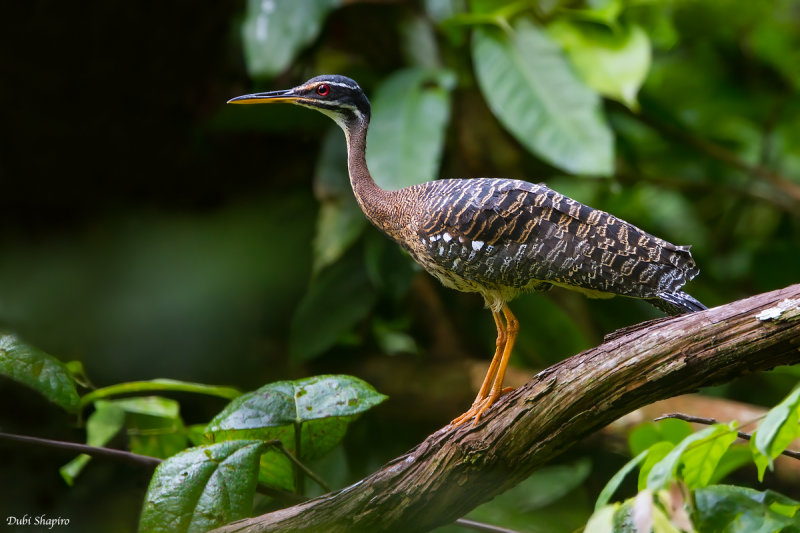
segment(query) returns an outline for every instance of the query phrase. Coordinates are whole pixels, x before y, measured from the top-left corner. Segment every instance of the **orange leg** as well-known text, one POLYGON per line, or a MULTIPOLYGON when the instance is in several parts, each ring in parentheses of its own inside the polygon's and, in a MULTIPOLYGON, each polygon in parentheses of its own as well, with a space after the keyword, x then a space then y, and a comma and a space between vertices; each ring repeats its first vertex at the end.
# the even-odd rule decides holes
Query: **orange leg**
POLYGON ((519 323, 508 306, 504 304, 503 311, 506 324, 504 328, 498 313, 493 312, 498 332, 497 348, 484 381, 476 398, 469 410, 451 422, 451 424, 457 426, 474 417, 476 424, 482 415, 498 398, 513 389, 501 387, 519 327, 519 323))

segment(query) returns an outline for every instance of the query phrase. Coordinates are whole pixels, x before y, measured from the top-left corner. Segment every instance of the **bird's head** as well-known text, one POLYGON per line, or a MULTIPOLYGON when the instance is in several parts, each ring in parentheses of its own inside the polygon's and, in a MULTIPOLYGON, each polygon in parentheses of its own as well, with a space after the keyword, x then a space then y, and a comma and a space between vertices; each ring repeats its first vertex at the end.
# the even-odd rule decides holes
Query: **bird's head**
POLYGON ((334 119, 345 131, 360 124, 365 124, 369 122, 370 114, 370 104, 363 91, 357 83, 351 79, 340 75, 322 75, 311 79, 300 85, 291 89, 243 95, 229 100, 228 103, 241 104, 276 103, 290 103, 318 110, 334 119))

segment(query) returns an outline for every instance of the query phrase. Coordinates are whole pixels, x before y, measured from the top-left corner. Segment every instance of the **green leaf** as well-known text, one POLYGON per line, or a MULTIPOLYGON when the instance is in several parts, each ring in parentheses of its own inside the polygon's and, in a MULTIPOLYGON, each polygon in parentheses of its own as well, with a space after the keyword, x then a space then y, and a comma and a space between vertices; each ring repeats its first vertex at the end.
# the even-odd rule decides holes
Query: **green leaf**
POLYGON ((444 135, 449 118, 450 90, 454 83, 454 76, 447 71, 416 68, 410 68, 395 72, 380 84, 376 90, 372 103, 372 119, 367 142, 367 163, 376 182, 385 189, 396 189, 436 179, 443 149, 444 135))
POLYGON ((404 353, 413 354, 419 354, 419 348, 413 337, 406 332, 409 326, 409 320, 402 320, 391 322, 386 321, 376 317, 373 321, 373 332, 375 339, 380 347, 382 352, 391 355, 404 353))
POLYGON ((776 532, 795 533, 800 532, 800 503, 772 491, 760 492, 749 488, 723 485, 716 485, 694 490, 694 498, 698 517, 697 530, 730 533, 772 533, 776 532))
POLYGON ((76 384, 77 384, 85 388, 94 388, 86 373, 81 361, 74 360, 65 363, 65 365, 76 384))
POLYGON ((185 428, 186 435, 189 440, 193 445, 197 446, 210 443, 206 437, 205 432, 206 424, 193 424, 185 428))
POLYGON ((800 39, 794 21, 791 2, 777 2, 774 8, 775 12, 774 17, 762 17, 753 21, 755 27, 748 32, 747 41, 747 46, 761 62, 771 66, 785 78, 793 87, 796 92, 800 87, 800 39))
POLYGON ((280 381, 266 385, 255 391, 245 394, 234 400, 207 425, 207 431, 250 429, 285 426, 296 422, 300 423, 332 417, 345 417, 359 414, 384 401, 388 397, 377 392, 371 385, 353 376, 341 375, 323 375, 291 381, 280 381))
POLYGON ((68 367, 56 358, 19 340, 14 334, 0 335, 0 374, 31 387, 49 400, 69 412, 77 412, 79 404, 79 399, 74 378, 68 367))
MULTIPOLYGON (((127 428, 129 450, 133 453, 161 458, 169 457, 183 450, 187 443, 187 434, 179 414, 179 405, 177 401, 161 397, 152 396, 110 400, 99 400, 94 403, 95 410, 89 417, 86 424, 87 444, 100 447, 108 443, 123 427, 127 428)), ((81 454, 72 461, 60 468, 59 472, 68 484, 72 485, 75 479, 90 460, 89 455, 81 454)))
POLYGON ((632 455, 637 455, 659 441, 666 441, 674 444, 678 443, 693 432, 691 425, 686 421, 675 419, 664 419, 657 422, 647 422, 639 425, 631 431, 628 437, 628 443, 632 455))
POLYGON ((756 430, 751 441, 751 446, 759 471, 759 480, 762 480, 766 466, 772 467, 772 461, 785 450, 790 443, 800 435, 800 386, 798 386, 780 403, 769 411, 756 430))
POLYGON ((434 28, 430 20, 426 17, 419 15, 406 18, 400 25, 401 43, 406 61, 409 65, 427 69, 437 69, 441 67, 441 61, 434 28))
POLYGON ((617 20, 623 8, 622 0, 591 0, 586 2, 588 7, 580 9, 570 9, 562 8, 562 12, 573 18, 604 24, 612 28, 616 27, 617 20))
MULTIPOLYGON (((123 409, 112 402, 98 401, 95 405, 95 410, 88 418, 86 424, 86 443, 91 446, 101 447, 108 443, 122 428, 125 423, 125 413, 123 409)), ((92 458, 88 455, 81 454, 59 469, 59 473, 68 485, 72 485, 79 474, 92 458)))
POLYGON ((647 486, 647 479, 654 466, 660 462, 675 447, 670 441, 661 441, 652 445, 647 451, 648 453, 645 460, 640 469, 637 484, 637 489, 640 491, 644 490, 647 486))
POLYGON ((95 390, 80 398, 81 408, 99 399, 125 394, 159 391, 174 391, 198 393, 229 399, 239 396, 241 392, 235 388, 202 384, 169 379, 153 379, 155 380, 129 382, 121 383, 95 390))
POLYGON ((426 14, 433 20, 438 23, 439 23, 463 11, 463 0, 425 0, 424 3, 426 14))
POLYGON ((652 532, 655 533, 682 533, 671 521, 664 511, 658 506, 654 505, 652 509, 652 532))
POLYGON ((187 437, 179 411, 179 403, 171 399, 154 396, 116 400, 112 403, 125 411, 130 451, 134 453, 161 458, 167 458, 183 450, 187 444, 187 437))
POLYGON ((596 509, 588 521, 584 530, 584 533, 607 533, 615 530, 614 527, 614 517, 620 506, 619 504, 614 504, 612 505, 607 505, 599 509, 596 509))
POLYGON ((308 0, 274 1, 248 0, 246 12, 242 27, 242 36, 248 73, 253 77, 271 77, 284 71, 293 60, 298 52, 316 39, 329 12, 341 5, 341 0, 308 0))
POLYGON ((606 507, 612 496, 617 490, 626 476, 635 468, 644 462, 650 450, 644 450, 625 464, 608 482, 602 490, 599 495, 595 505, 595 513, 606 507))
POLYGON ((708 484, 714 484, 718 483, 726 477, 730 473, 746 465, 752 464, 752 455, 748 444, 740 444, 738 445, 733 445, 728 449, 720 460, 711 478, 709 479, 708 484))
POLYGON ((681 463, 683 467, 683 480, 690 489, 700 488, 708 485, 722 458, 737 437, 736 431, 731 431, 718 433, 702 441, 696 442, 684 451, 681 458, 681 463))
POLYGON ((685 438, 677 445, 660 461, 654 465, 647 478, 647 488, 655 491, 665 487, 678 473, 678 467, 683 466, 683 477, 697 486, 710 478, 724 452, 736 438, 735 423, 728 425, 719 424, 708 427, 685 438))
MULTIPOLYGON (((205 430, 207 437, 213 441, 240 439, 280 440, 288 451, 296 452, 295 428, 300 425, 300 460, 310 460, 320 457, 335 447, 345 435, 348 426, 359 414, 384 401, 387 397, 375 391, 369 384, 355 377, 340 375, 326 375, 292 381, 282 381, 269 384, 255 391, 243 395, 232 402, 209 423, 205 430)), ((292 468, 287 458, 277 451, 269 450, 263 456, 260 480, 265 483, 288 489, 293 488, 292 468)))
POLYGON ((600 98, 577 77, 559 48, 541 29, 528 19, 520 18, 512 30, 505 33, 493 28, 477 28, 474 33, 472 52, 477 78, 482 92, 492 112, 522 145, 542 159, 566 171, 579 174, 610 175, 613 171, 613 140, 612 133, 602 114, 600 98))
POLYGON ((618 27, 615 31, 592 24, 577 24, 564 19, 558 19, 547 27, 548 33, 562 46, 582 80, 590 87, 607 97, 619 101, 632 109, 638 109, 637 94, 647 75, 651 61, 651 47, 647 34, 641 27, 633 25, 627 28, 618 27))
POLYGON ((293 316, 289 334, 289 350, 291 359, 295 362, 302 362, 310 360, 318 356, 335 344, 357 323, 369 313, 376 299, 376 293, 369 280, 363 258, 360 254, 351 253, 346 255, 340 260, 321 271, 313 280, 293 316))
POLYGON ((313 271, 315 275, 325 267, 337 261, 357 239, 363 233, 367 220, 357 203, 350 185, 347 167, 347 150, 344 136, 338 126, 331 126, 323 139, 314 179, 314 194, 321 204, 317 220, 317 228, 313 243, 313 271))
POLYGON ((154 533, 161 532, 204 532, 250 515, 257 481, 258 461, 266 446, 262 441, 238 440, 191 448, 168 459, 158 466, 148 487, 139 527, 140 532, 154 533))

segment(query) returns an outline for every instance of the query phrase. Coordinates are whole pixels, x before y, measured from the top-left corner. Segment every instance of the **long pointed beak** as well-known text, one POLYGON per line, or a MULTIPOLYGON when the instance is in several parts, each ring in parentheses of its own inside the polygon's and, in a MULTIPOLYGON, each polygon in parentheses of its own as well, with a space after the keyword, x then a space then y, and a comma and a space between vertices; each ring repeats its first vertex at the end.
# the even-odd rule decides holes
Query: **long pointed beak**
POLYGON ((240 96, 231 99, 226 103, 241 104, 273 103, 286 102, 295 102, 301 98, 294 94, 292 89, 288 90, 282 90, 251 94, 240 96))

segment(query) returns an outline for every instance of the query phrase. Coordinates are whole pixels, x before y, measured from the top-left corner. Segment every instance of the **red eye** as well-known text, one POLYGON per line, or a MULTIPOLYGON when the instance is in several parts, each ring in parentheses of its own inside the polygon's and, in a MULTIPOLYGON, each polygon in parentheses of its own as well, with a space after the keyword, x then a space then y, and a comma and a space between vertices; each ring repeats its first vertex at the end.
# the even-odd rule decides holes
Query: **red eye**
POLYGON ((330 90, 329 86, 325 84, 322 84, 317 87, 316 91, 317 91, 318 95, 323 96, 323 97, 328 95, 330 91, 330 90))

